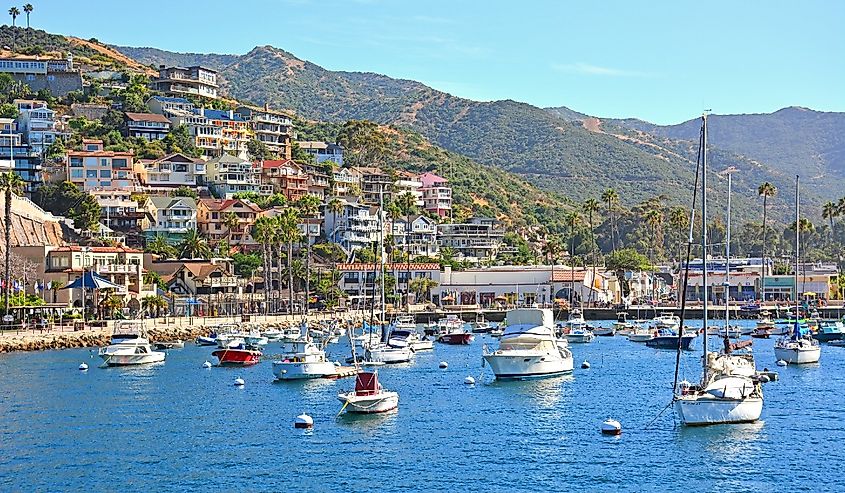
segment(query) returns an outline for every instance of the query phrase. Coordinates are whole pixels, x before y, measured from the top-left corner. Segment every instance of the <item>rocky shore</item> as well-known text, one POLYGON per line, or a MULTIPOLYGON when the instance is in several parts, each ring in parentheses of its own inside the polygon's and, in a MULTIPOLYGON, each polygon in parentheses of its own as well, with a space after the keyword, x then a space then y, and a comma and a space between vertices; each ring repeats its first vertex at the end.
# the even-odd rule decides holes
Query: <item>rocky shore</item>
MULTIPOLYGON (((110 339, 110 330, 88 330, 84 331, 18 335, 8 334, 0 338, 0 353, 5 353, 17 351, 33 351, 104 346, 108 344, 110 339)), ((184 327, 160 327, 149 329, 147 333, 152 342, 159 342, 179 340, 187 341, 192 340, 201 335, 208 335, 211 331, 211 327, 197 326, 188 326, 184 327)))

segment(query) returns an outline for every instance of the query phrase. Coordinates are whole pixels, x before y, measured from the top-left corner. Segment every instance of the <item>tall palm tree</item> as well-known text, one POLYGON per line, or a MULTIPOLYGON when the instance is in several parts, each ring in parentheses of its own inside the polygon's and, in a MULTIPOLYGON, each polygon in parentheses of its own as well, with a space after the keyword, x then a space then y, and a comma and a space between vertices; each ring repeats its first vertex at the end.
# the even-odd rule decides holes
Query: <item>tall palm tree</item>
POLYGON ((166 239, 163 235, 157 234, 153 240, 147 242, 144 248, 145 252, 159 255, 165 259, 175 258, 177 251, 166 239))
POLYGON ((403 248, 407 262, 405 293, 406 297, 406 303, 409 299, 411 270, 410 262, 411 260, 410 251, 408 236, 412 231, 410 216, 418 213, 417 199, 412 193, 401 193, 396 199, 396 204, 400 213, 405 216, 406 224, 405 238, 403 248))
POLYGON ((689 226, 689 217, 686 210, 682 207, 673 207, 670 211, 668 220, 672 230, 680 232, 679 235, 679 259, 683 247, 684 239, 687 235, 686 231, 689 226))
POLYGON ((822 218, 829 220, 830 230, 829 236, 829 240, 832 244, 833 237, 834 223, 834 219, 839 216, 840 212, 839 209, 835 203, 831 201, 829 201, 823 205, 822 212, 822 218))
MULTIPOLYGON (((662 224, 663 220, 663 216, 660 210, 656 207, 650 208, 643 214, 643 218, 646 223, 651 229, 652 236, 650 249, 649 261, 654 267, 654 262, 652 253, 657 249, 658 241, 658 229, 662 224)), ((656 284, 654 276, 654 270, 652 267, 652 299, 655 299, 656 289, 656 284)))
POLYGON ((239 225, 240 219, 234 211, 228 211, 223 217, 222 223, 227 229, 227 241, 231 246, 232 240, 232 236, 235 232, 239 225))
POLYGON ((333 219, 333 224, 335 225, 335 229, 331 233, 331 237, 328 237, 329 241, 336 242, 336 232, 337 218, 338 214, 344 210, 344 203, 338 198, 334 196, 327 204, 327 210, 332 213, 333 219))
POLYGON ((28 30, 30 27, 30 15, 34 9, 32 5, 28 3, 23 6, 23 10, 26 16, 27 28, 28 30))
POLYGON ((189 229, 179 244, 178 249, 179 253, 179 257, 183 259, 188 258, 198 258, 207 259, 211 257, 212 253, 210 246, 204 237, 195 229, 189 229))
POLYGON ((278 222, 277 226, 280 240, 287 244, 287 264, 288 278, 289 300, 288 313, 293 314, 293 293, 294 289, 293 278, 293 244, 300 240, 301 234, 299 227, 300 218, 297 210, 289 207, 284 210, 277 218, 278 222))
POLYGON ((4 292, 5 298, 5 309, 4 313, 8 314, 10 301, 11 275, 11 216, 12 208, 11 204, 13 194, 18 194, 22 193, 24 183, 20 176, 11 171, 0 174, 0 192, 4 192, 4 202, 5 206, 4 215, 4 221, 5 229, 4 233, 5 265, 5 288, 4 292))
POLYGON ((588 215, 588 219, 590 231, 591 247, 591 255, 592 271, 590 295, 590 301, 592 301, 594 286, 595 286, 596 266, 596 260, 595 249, 596 245, 593 222, 593 213, 599 211, 599 202, 593 198, 588 198, 583 205, 584 210, 588 215))
POLYGON ((611 248, 614 252, 617 247, 616 237, 618 233, 616 226, 614 211, 619 202, 619 197, 617 192, 613 188, 608 188, 602 193, 601 198, 602 202, 606 204, 607 208, 608 216, 610 222, 611 238, 611 248))
MULTIPOLYGON (((8 12, 12 19, 12 27, 15 27, 16 18, 21 14, 20 10, 16 7, 11 7, 8 12)), ((16 32, 13 28, 12 32, 13 34, 13 42, 12 51, 16 51, 16 32)))
POLYGON ((252 237, 261 244, 262 252, 265 311, 269 308, 269 295, 272 283, 271 264, 271 246, 273 231, 273 222, 272 218, 265 216, 258 217, 253 226, 252 237))
POLYGON ((767 217, 767 201, 769 197, 774 197, 777 193, 777 188, 772 184, 768 182, 765 182, 758 187, 758 195, 763 196, 763 222, 762 243, 761 250, 763 265, 761 277, 761 295, 763 303, 765 303, 765 280, 767 263, 766 250, 767 217))
POLYGON ((572 211, 565 214, 563 220, 564 224, 569 227, 570 236, 569 247, 570 279, 569 301, 570 309, 573 304, 574 280, 574 245, 576 228, 581 224, 581 219, 579 213, 572 211))

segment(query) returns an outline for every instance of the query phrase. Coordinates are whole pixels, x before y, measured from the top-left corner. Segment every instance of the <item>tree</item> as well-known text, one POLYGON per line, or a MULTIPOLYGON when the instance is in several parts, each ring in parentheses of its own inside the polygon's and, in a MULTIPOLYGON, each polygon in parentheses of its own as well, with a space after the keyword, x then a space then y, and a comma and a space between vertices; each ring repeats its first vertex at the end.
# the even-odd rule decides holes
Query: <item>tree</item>
POLYGON ((167 285, 164 281, 161 275, 157 271, 146 270, 143 274, 143 282, 148 285, 155 285, 159 289, 163 290, 163 291, 167 290, 167 285))
POLYGON ((763 266, 761 278, 761 283, 762 301, 765 302, 765 281, 767 264, 766 249, 767 219, 767 202, 769 197, 774 197, 777 193, 777 188, 769 182, 765 182, 758 187, 758 195, 763 196, 763 221, 761 254, 763 262, 763 266))
POLYGON ((172 128, 172 129, 163 140, 166 152, 171 153, 181 153, 191 157, 199 157, 201 153, 195 144, 195 140, 190 134, 189 128, 185 124, 181 124, 172 128))
POLYGON ((30 15, 33 11, 34 9, 32 5, 33 4, 28 3, 23 6, 23 10, 26 16, 27 29, 30 29, 30 15))
POLYGON ((14 104, 10 103, 2 103, 0 106, 0 118, 7 118, 14 119, 18 117, 19 113, 18 109, 14 104))
POLYGON ((270 151, 265 143, 255 138, 247 142, 247 153, 250 159, 255 161, 262 160, 271 159, 273 155, 270 151))
POLYGON ((147 111, 146 102, 149 98, 150 93, 149 86, 149 79, 146 75, 140 74, 130 74, 127 86, 124 90, 120 92, 119 96, 122 100, 123 110, 131 112, 143 112, 147 111))
POLYGON ((141 301, 141 307, 150 315, 154 314, 155 318, 159 317, 162 309, 168 309, 168 302, 160 295, 147 295, 141 301))
POLYGON ((177 188, 171 192, 171 197, 184 197, 191 198, 198 201, 199 196, 196 190, 184 185, 177 188))
POLYGON ((301 237, 301 232, 299 228, 300 217, 298 211, 293 208, 286 208, 280 215, 276 217, 280 239, 287 244, 287 262, 288 278, 289 304, 288 308, 289 314, 293 314, 293 292, 294 288, 293 283, 293 244, 299 241, 301 237))
POLYGON ((431 290, 440 284, 438 282, 426 277, 412 279, 409 283, 409 289, 416 294, 417 298, 427 300, 429 299, 431 290))
POLYGON ((611 240, 611 250, 615 250, 617 247, 617 242, 616 242, 618 234, 617 228, 615 222, 615 216, 614 212, 617 205, 618 205, 619 199, 618 193, 613 188, 608 188, 601 194, 601 200, 606 204, 608 216, 610 224, 611 240))
POLYGON ((641 271, 651 269, 650 264, 647 258, 632 248, 627 248, 614 251, 606 257, 606 267, 610 270, 614 271, 621 288, 623 298, 627 298, 630 293, 629 285, 625 275, 625 271, 641 271))
POLYGON ((236 253, 232 256, 235 274, 243 278, 251 278, 262 262, 262 258, 258 254, 250 253, 252 254, 236 253))
POLYGON ((266 216, 262 216, 257 218, 253 226, 252 235, 255 240, 261 244, 263 261, 263 279, 264 287, 265 311, 269 305, 269 295, 272 285, 272 277, 271 272, 272 262, 271 258, 272 254, 271 245, 273 241, 275 223, 272 218, 266 216))
POLYGON ((569 229, 569 242, 570 246, 569 251, 569 256, 570 270, 572 273, 570 280, 569 301, 571 307, 573 302, 574 280, 574 258, 576 229, 581 223, 581 218, 577 212, 571 211, 564 216, 564 223, 569 229))
POLYGON ((197 258, 206 259, 210 258, 212 254, 211 250, 205 238, 195 229, 189 229, 179 244, 177 248, 179 252, 179 257, 183 259, 197 258))
POLYGON ((5 300, 5 309, 4 313, 8 314, 9 308, 11 280, 11 224, 12 202, 13 195, 18 195, 22 193, 24 182, 18 175, 11 171, 0 173, 0 192, 4 193, 4 222, 5 228, 4 232, 5 268, 5 276, 4 274, 5 286, 4 294, 5 300))
POLYGON ((13 39, 12 52, 16 51, 16 30, 14 29, 15 25, 16 19, 20 14, 20 10, 16 7, 11 7, 8 12, 12 19, 12 25, 13 39))
POLYGON ((168 242, 164 236, 157 234, 152 241, 147 241, 144 250, 147 253, 155 254, 160 256, 164 259, 171 259, 176 257, 177 253, 176 249, 168 242))
POLYGON ((584 210, 588 215, 588 219, 590 231, 591 245, 591 253, 592 275, 591 282, 593 285, 590 290, 590 299, 593 295, 596 273, 596 263, 595 248, 596 246, 594 229, 593 224, 593 213, 599 210, 599 204, 597 200, 593 198, 588 198, 583 205, 584 210))
POLYGON ((829 240, 832 244, 833 237, 834 227, 834 219, 839 216, 840 212, 836 204, 832 201, 828 201, 823 205, 822 212, 822 218, 829 220, 830 230, 829 240))
POLYGON ((234 211, 228 211, 222 218, 223 225, 227 228, 227 241, 231 244, 233 232, 234 234, 239 225, 240 219, 234 211))
MULTIPOLYGON (((332 213, 334 219, 333 224, 337 225, 337 215, 344 210, 345 205, 338 197, 334 197, 327 203, 326 208, 328 211, 332 213)), ((327 230, 327 234, 330 233, 328 239, 331 241, 336 242, 336 235, 337 227, 333 231, 329 232, 327 230)))
POLYGON ((338 141, 345 150, 344 157, 345 163, 349 166, 380 166, 386 161, 388 138, 381 130, 377 123, 365 120, 350 120, 345 123, 339 132, 338 141))

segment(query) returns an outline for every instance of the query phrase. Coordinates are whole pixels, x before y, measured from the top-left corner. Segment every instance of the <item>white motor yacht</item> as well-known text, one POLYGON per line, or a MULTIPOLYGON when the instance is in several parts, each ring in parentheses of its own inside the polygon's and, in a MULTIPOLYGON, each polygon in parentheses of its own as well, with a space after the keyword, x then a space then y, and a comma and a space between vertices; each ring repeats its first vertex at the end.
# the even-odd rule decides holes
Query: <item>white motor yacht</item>
POLYGON ((107 347, 100 348, 98 354, 103 360, 103 364, 107 366, 124 366, 163 362, 166 356, 166 352, 154 351, 146 335, 141 321, 120 321, 115 324, 110 343, 107 347))
POLYGON ((275 377, 280 380, 285 380, 319 378, 331 378, 337 376, 337 368, 335 364, 327 359, 325 351, 312 342, 305 341, 293 343, 296 347, 296 352, 287 355, 281 360, 273 361, 272 370, 275 377))
POLYGON ((573 372, 573 358, 570 350, 556 339, 553 315, 550 309, 521 308, 508 311, 507 316, 508 325, 500 339, 498 349, 491 351, 485 345, 483 358, 491 367, 497 379, 520 379, 548 377, 573 372))
POLYGON ((434 345, 434 341, 429 339, 425 336, 421 337, 419 333, 417 333, 415 329, 400 329, 398 327, 391 331, 388 341, 388 345, 399 347, 406 345, 412 349, 415 352, 426 350, 433 350, 434 345))
POLYGON ((655 331, 651 328, 647 326, 642 325, 636 327, 628 336, 628 340, 632 342, 644 343, 649 341, 654 338, 655 331))
POLYGON ((680 330, 680 318, 674 314, 666 312, 668 313, 662 313, 658 316, 653 319, 653 323, 657 329, 668 329, 676 331, 680 330))

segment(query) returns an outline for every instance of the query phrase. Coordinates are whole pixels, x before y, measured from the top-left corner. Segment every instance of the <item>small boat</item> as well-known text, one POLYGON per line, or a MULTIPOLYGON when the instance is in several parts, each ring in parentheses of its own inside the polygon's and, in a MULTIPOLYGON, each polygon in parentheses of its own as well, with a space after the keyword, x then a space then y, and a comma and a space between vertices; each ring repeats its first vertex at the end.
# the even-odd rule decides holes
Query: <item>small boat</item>
POLYGON ((654 338, 655 332, 654 330, 648 327, 644 326, 638 326, 635 330, 628 335, 628 340, 632 342, 644 343, 654 338))
POLYGON ((522 379, 550 377, 573 372, 573 359, 572 354, 565 344, 561 345, 556 338, 552 312, 548 309, 516 309, 508 311, 507 318, 509 324, 500 340, 498 349, 491 352, 485 344, 483 352, 484 361, 490 365, 497 379, 522 379))
POLYGON ((180 340, 176 340, 174 341, 158 342, 153 345, 156 350, 179 349, 184 348, 184 342, 180 340))
POLYGON ((653 323, 657 329, 668 329, 677 331, 680 327, 680 318, 672 313, 664 312, 658 316, 653 319, 653 323))
POLYGON ((489 322, 483 321, 477 321, 472 323, 472 333, 489 333, 493 328, 489 322))
POLYGON ((837 339, 839 340, 834 340, 830 341, 829 346, 845 347, 845 339, 837 339))
POLYGON ((616 313, 617 318, 615 322, 613 322, 613 327, 616 333, 627 335, 627 331, 633 330, 633 324, 627 320, 628 313, 623 311, 616 313))
POLYGON ((397 364, 410 362, 414 357, 414 351, 408 346, 395 346, 388 344, 380 343, 375 345, 365 348, 364 355, 367 361, 378 362, 386 364, 397 364))
POLYGON ((217 346, 217 335, 214 331, 207 336, 199 336, 195 339, 195 343, 200 346, 217 346))
POLYGON ((732 325, 734 326, 722 327, 718 327, 718 335, 721 337, 725 337, 732 338, 736 339, 742 336, 742 328, 739 326, 732 325))
POLYGON ((393 326, 398 329, 411 330, 416 330, 417 329, 415 318, 411 315, 402 315, 397 317, 394 322, 393 326))
POLYGON ((163 362, 166 356, 165 352, 154 351, 145 333, 142 321, 132 321, 120 321, 115 324, 109 346, 99 349, 98 355, 103 359, 103 364, 107 366, 125 366, 163 362))
POLYGON ((813 336, 813 338, 821 342, 832 342, 830 341, 845 339, 845 323, 837 321, 835 322, 822 322, 819 326, 818 331, 813 336))
POLYGON ((242 343, 238 343, 231 346, 213 351, 212 355, 218 359, 218 365, 223 366, 247 366, 259 363, 262 353, 258 347, 246 345, 242 343))
MULTIPOLYGON (((657 329, 652 339, 645 341, 645 344, 649 347, 661 349, 678 349, 678 332, 675 330, 664 328, 662 329, 657 329)), ((681 350, 690 350, 692 341, 698 336, 695 332, 685 331, 681 337, 681 350)))
POLYGON ((390 411, 398 407, 399 396, 397 392, 389 391, 385 390, 379 382, 377 371, 359 373, 356 378, 355 391, 342 393, 338 393, 338 400, 343 403, 343 407, 341 411, 345 410, 349 413, 380 413, 390 411))
POLYGON ((298 346, 298 351, 272 363, 272 371, 277 380, 283 380, 306 379, 315 378, 337 378, 337 366, 332 362, 327 359, 325 351, 312 342, 308 341, 304 341, 298 346))
POLYGON ((392 330, 388 339, 388 344, 399 347, 403 346, 408 346, 415 352, 426 350, 432 350, 434 346, 433 341, 427 338, 427 336, 420 337, 416 330, 404 329, 397 328, 392 330))
POLYGON ((451 332, 461 330, 463 329, 463 322, 457 315, 453 314, 449 314, 444 318, 439 319, 437 323, 437 327, 435 333, 433 333, 437 335, 451 332))
POLYGON ((602 337, 610 337, 614 336, 616 332, 616 328, 613 326, 609 327, 595 327, 591 329, 594 335, 602 337))
POLYGON ((571 328, 564 329, 563 336, 569 343, 589 343, 593 341, 596 337, 592 331, 586 327, 582 327, 569 329, 571 328))
POLYGON ((466 332, 461 330, 459 331, 441 334, 438 336, 437 341, 445 344, 454 345, 467 345, 471 343, 474 339, 473 333, 466 332))

